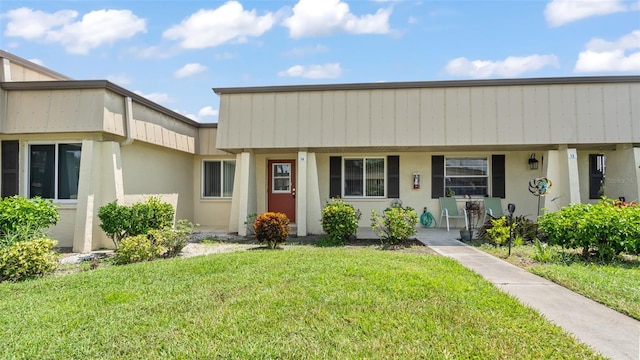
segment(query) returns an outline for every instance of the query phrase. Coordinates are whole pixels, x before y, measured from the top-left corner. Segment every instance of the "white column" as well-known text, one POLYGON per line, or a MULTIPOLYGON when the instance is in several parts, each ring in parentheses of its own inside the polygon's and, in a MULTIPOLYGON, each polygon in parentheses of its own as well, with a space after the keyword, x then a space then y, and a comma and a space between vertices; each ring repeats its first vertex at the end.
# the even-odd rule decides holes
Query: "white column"
POLYGON ((242 152, 236 156, 236 172, 235 177, 229 226, 231 232, 237 231, 240 236, 246 236, 247 234, 245 222, 248 215, 256 212, 256 191, 255 168, 255 157, 253 153, 247 152, 242 152))
POLYGON ((97 142, 85 139, 82 144, 82 152, 80 168, 78 192, 73 245, 73 252, 86 253, 102 247, 113 247, 113 244, 100 227, 100 221, 97 215, 100 207, 116 199, 121 203, 124 198, 123 182, 120 151, 120 145, 116 142, 97 142))
POLYGON ((322 234, 321 213, 323 205, 320 199, 319 182, 316 155, 315 153, 307 153, 307 185, 306 208, 307 234, 322 234))
POLYGON ((303 236, 307 235, 307 193, 308 195, 307 186, 308 186, 307 179, 308 163, 306 151, 299 151, 297 160, 296 199, 295 197, 296 209, 296 216, 297 236, 303 236))

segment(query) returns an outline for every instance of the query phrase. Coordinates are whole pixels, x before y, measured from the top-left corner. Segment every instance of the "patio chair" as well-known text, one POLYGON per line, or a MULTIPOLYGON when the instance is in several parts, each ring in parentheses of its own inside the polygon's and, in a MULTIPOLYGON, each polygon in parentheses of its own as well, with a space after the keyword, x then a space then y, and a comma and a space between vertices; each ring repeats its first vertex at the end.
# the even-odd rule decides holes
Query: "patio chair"
POLYGON ((439 197, 441 210, 440 224, 442 224, 442 218, 445 217, 446 219, 447 231, 450 231, 450 223, 449 219, 465 219, 465 229, 469 229, 468 218, 467 219, 466 209, 462 208, 463 214, 459 212, 455 198, 451 197, 439 197))
POLYGON ((484 215, 483 224, 486 223, 487 215, 491 216, 493 218, 499 218, 504 216, 504 211, 501 204, 501 199, 496 197, 488 197, 484 199, 484 204, 485 210, 484 215))

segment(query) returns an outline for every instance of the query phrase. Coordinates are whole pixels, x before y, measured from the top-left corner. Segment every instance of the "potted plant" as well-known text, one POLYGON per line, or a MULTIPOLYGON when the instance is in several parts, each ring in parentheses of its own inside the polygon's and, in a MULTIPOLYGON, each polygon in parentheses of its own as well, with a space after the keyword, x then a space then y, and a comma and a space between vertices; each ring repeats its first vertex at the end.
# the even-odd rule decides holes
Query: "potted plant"
MULTIPOLYGON (((465 224, 465 228, 460 229, 460 234, 462 241, 470 241, 473 237, 474 220, 474 216, 479 216, 480 206, 479 202, 473 201, 467 201, 465 205, 466 211, 466 216, 467 218, 465 224)), ((470 199, 469 195, 465 196, 470 199)))

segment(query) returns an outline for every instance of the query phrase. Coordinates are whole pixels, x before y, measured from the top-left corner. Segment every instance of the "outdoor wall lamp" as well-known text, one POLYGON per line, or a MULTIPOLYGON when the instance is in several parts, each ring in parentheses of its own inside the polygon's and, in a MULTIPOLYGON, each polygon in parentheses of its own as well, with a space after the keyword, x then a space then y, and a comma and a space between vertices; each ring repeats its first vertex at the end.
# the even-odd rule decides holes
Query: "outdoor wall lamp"
POLYGON ((528 163, 531 170, 537 170, 538 168, 538 161, 535 157, 535 153, 532 153, 530 156, 529 160, 528 158, 528 163))

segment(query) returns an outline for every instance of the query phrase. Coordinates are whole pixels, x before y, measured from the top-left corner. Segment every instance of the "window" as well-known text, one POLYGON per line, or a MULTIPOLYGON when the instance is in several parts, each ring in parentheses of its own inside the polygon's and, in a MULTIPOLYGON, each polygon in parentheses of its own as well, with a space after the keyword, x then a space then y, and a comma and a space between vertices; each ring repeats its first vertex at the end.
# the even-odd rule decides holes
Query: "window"
POLYGON ((604 194, 604 187, 606 162, 606 158, 604 154, 589 154, 589 199, 597 199, 601 198, 604 194))
POLYGON ((81 144, 68 144, 61 143, 57 144, 41 144, 29 146, 29 197, 38 197, 61 200, 68 200, 77 199, 78 195, 78 190, 79 174, 81 155, 81 144))
POLYGON ((236 162, 231 160, 225 160, 223 161, 204 161, 203 164, 202 197, 207 198, 227 198, 232 197, 236 162))
POLYGON ((344 161, 344 196, 365 197, 385 197, 385 158, 346 158, 344 161))
POLYGON ((447 157, 445 160, 444 172, 445 194, 453 192, 457 196, 484 196, 488 195, 488 162, 486 158, 451 158, 447 157))

